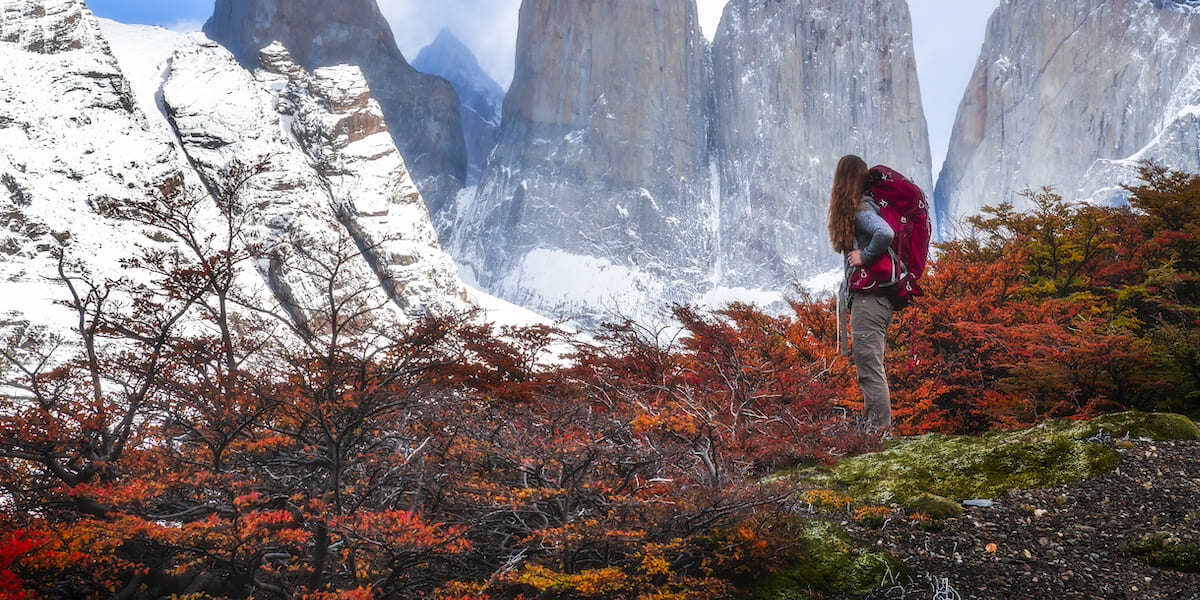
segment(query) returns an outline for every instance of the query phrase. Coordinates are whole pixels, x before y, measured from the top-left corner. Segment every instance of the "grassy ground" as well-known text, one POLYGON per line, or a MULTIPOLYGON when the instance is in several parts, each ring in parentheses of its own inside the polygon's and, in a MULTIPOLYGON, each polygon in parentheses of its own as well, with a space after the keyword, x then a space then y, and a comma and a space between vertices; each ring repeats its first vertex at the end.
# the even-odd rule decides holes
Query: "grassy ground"
POLYGON ((799 507, 819 515, 804 526, 801 542, 807 558, 790 568, 746 586, 743 598, 750 600, 804 600, 832 595, 851 596, 867 593, 890 575, 903 571, 903 564, 887 554, 855 547, 837 522, 882 523, 890 511, 894 518, 919 518, 935 527, 938 520, 958 514, 961 500, 1002 498, 1010 491, 1049 488, 1103 475, 1114 469, 1122 458, 1117 449, 1122 438, 1161 440, 1200 440, 1200 430, 1189 418, 1177 415, 1141 413, 1119 413, 1084 422, 1050 422, 1031 429, 974 436, 927 435, 895 441, 886 451, 846 459, 833 465, 777 474, 797 486, 799 507))

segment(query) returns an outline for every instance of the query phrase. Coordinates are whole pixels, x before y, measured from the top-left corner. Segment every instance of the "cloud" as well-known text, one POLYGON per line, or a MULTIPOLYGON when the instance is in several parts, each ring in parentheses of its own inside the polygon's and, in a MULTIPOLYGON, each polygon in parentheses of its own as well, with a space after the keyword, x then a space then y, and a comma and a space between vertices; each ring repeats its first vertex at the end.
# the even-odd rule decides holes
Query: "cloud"
POLYGON ((206 20, 196 19, 182 19, 173 22, 165 26, 166 29, 181 33, 186 33, 197 32, 201 30, 206 20))

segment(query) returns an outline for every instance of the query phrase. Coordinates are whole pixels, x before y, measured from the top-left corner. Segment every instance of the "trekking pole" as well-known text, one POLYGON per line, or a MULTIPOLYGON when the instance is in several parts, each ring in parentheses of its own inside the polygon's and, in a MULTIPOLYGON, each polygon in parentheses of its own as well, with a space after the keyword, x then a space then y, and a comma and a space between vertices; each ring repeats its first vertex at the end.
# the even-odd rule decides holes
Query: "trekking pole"
POLYGON ((847 357, 851 355, 849 335, 849 293, 839 289, 836 296, 836 309, 838 326, 837 331, 837 349, 840 354, 847 357))

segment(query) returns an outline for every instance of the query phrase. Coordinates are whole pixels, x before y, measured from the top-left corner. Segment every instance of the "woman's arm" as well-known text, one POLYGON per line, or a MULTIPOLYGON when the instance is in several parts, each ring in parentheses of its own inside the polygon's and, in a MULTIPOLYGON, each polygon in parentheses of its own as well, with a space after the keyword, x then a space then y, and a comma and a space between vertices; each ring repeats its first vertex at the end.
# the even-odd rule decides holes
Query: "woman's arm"
POLYGON ((873 264, 886 252, 894 237, 894 231, 881 216, 870 207, 856 212, 856 227, 859 232, 869 232, 871 237, 866 247, 862 249, 861 254, 862 265, 868 267, 873 264))

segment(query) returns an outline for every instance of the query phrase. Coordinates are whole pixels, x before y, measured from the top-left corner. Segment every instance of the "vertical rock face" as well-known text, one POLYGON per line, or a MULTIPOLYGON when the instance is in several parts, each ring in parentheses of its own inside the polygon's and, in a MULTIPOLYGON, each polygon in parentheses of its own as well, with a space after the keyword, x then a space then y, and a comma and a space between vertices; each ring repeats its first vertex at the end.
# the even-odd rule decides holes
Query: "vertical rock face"
POLYGON ((977 212, 982 206, 1011 200, 1019 209, 1027 205, 1018 194, 1025 189, 1052 185, 1065 195, 1110 203, 1123 197, 1116 184, 1132 181, 1131 163, 1150 157, 1177 168, 1200 169, 1200 79, 1196 70, 1200 55, 1200 13, 1194 0, 1004 0, 991 18, 981 56, 959 111, 946 163, 936 189, 935 202, 946 234, 951 233, 952 223, 977 212))
POLYGON ((908 9, 904 0, 732 0, 727 7, 713 43, 717 146, 720 159, 719 280, 734 286, 782 286, 836 266, 838 259, 829 248, 825 231, 829 189, 838 158, 846 154, 859 154, 872 164, 884 163, 904 173, 929 192, 933 188, 929 142, 917 76, 908 9))
POLYGON ((557 312, 578 303, 600 306, 610 294, 618 305, 628 300, 657 302, 684 297, 706 276, 712 253, 706 229, 709 200, 708 138, 709 116, 707 55, 693 0, 526 0, 521 7, 514 81, 506 97, 500 138, 474 199, 465 199, 458 208, 454 237, 458 258, 475 269, 482 283, 503 296, 557 312))
POLYGON ((56 327, 69 323, 69 316, 52 303, 65 297, 66 291, 48 282, 58 271, 54 254, 61 249, 72 275, 85 271, 97 279, 125 277, 120 260, 138 255, 138 246, 159 247, 143 228, 101 215, 101 207, 141 199, 186 167, 168 137, 148 126, 147 120, 100 31, 96 20, 81 0, 0 0, 0 135, 0 323, 11 318, 56 327))
POLYGON ((382 110, 374 100, 358 66, 321 67, 308 73, 278 42, 261 49, 254 73, 241 68, 230 53, 215 44, 192 45, 177 50, 162 90, 163 100, 189 159, 205 180, 213 184, 234 160, 250 162, 269 157, 268 171, 251 181, 243 203, 252 216, 248 240, 270 249, 264 273, 276 295, 297 320, 304 320, 308 309, 323 292, 307 273, 322 272, 307 263, 333 259, 323 252, 352 241, 360 256, 345 266, 358 285, 371 286, 377 278, 381 298, 394 300, 403 315, 466 309, 466 293, 459 282, 453 260, 441 252, 426 209, 387 130, 382 110))
POLYGON ((419 73, 407 63, 397 47, 390 28, 374 0, 217 0, 213 16, 204 27, 205 33, 232 51, 244 65, 255 66, 260 50, 277 41, 287 48, 300 66, 308 70, 344 64, 359 66, 389 124, 393 141, 408 162, 418 185, 432 211, 436 212, 454 197, 466 178, 467 157, 460 120, 458 98, 450 84, 437 77, 419 73))
POLYGON ((420 51, 413 63, 414 68, 424 73, 440 76, 453 84, 461 103, 460 112, 468 160, 467 185, 475 185, 478 181, 488 154, 496 142, 501 121, 504 90, 482 69, 473 53, 447 29, 443 29, 432 43, 420 51))

